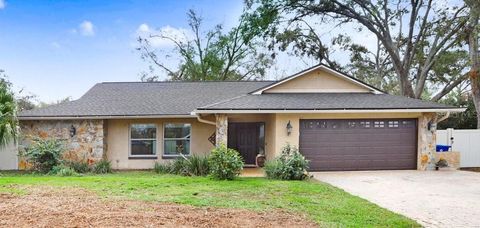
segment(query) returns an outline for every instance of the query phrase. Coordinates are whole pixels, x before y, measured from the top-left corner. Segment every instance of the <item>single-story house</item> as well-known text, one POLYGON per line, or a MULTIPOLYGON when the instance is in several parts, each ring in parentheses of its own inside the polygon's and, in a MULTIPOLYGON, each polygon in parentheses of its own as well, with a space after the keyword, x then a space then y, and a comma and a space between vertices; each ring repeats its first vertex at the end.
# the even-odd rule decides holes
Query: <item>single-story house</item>
POLYGON ((279 81, 147 82, 110 82, 97 84, 78 100, 42 108, 22 112, 19 116, 23 137, 20 144, 27 147, 33 137, 56 138, 65 140, 69 156, 95 161, 104 158, 110 160, 114 169, 151 169, 155 162, 164 162, 180 155, 207 154, 215 145, 224 144, 239 151, 247 166, 256 166, 256 156, 261 153, 269 160, 280 154, 282 147, 288 144, 298 147, 303 155, 310 161, 310 169, 315 171, 336 170, 369 170, 412 169, 425 170, 432 167, 435 150, 435 139, 436 121, 452 112, 460 112, 464 109, 437 103, 388 94, 362 81, 322 65, 317 65, 279 81))

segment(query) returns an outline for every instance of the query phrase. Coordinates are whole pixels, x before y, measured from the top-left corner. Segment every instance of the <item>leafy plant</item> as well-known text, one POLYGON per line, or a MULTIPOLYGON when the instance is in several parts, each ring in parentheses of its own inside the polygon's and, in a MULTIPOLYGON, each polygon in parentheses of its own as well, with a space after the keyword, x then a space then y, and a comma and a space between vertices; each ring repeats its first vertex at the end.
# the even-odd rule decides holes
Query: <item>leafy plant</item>
POLYGON ((443 159, 445 158, 440 158, 439 161, 436 162, 436 167, 448 167, 448 163, 447 160, 443 159))
POLYGON ((208 175, 210 170, 208 157, 204 156, 196 155, 191 155, 191 156, 185 159, 185 165, 187 173, 190 176, 204 176, 208 175))
POLYGON ((265 170, 267 177, 272 179, 291 180, 303 180, 309 177, 307 170, 308 168, 308 161, 304 157, 298 150, 298 148, 287 145, 282 149, 281 155, 273 160, 266 163, 265 170))
POLYGON ((159 174, 172 174, 172 163, 169 162, 165 163, 160 163, 156 162, 154 166, 154 171, 159 174))
POLYGON ((194 155, 187 157, 182 155, 182 156, 176 159, 172 162, 164 163, 156 163, 154 167, 155 172, 164 174, 168 173, 169 174, 173 174, 187 176, 205 176, 209 174, 209 165, 208 158, 204 156, 194 155))
POLYGON ((103 159, 94 164, 93 171, 93 172, 99 174, 103 174, 110 173, 112 172, 111 163, 111 162, 105 159, 103 159))
POLYGON ((78 174, 73 168, 66 166, 64 164, 53 167, 52 170, 48 173, 52 175, 63 176, 77 176, 78 174))
POLYGON ((7 146, 10 142, 15 141, 18 135, 18 121, 16 116, 17 104, 15 100, 15 96, 11 90, 11 83, 5 79, 5 77, 3 74, 4 71, 0 69, 0 148, 7 146))
POLYGON ((64 161, 64 164, 68 167, 72 168, 75 172, 80 173, 87 173, 91 171, 91 168, 88 162, 86 161, 64 161))
POLYGON ((34 138, 32 145, 27 148, 24 154, 28 161, 32 163, 34 171, 35 170, 43 173, 47 173, 51 171, 53 167, 58 166, 61 162, 61 157, 64 150, 64 146, 62 142, 58 140, 54 139, 48 139, 34 138))
POLYGON ((209 158, 210 172, 212 176, 216 179, 223 180, 233 180, 237 176, 238 176, 243 168, 244 164, 243 160, 239 153, 236 150, 228 148, 222 144, 211 151, 209 158))

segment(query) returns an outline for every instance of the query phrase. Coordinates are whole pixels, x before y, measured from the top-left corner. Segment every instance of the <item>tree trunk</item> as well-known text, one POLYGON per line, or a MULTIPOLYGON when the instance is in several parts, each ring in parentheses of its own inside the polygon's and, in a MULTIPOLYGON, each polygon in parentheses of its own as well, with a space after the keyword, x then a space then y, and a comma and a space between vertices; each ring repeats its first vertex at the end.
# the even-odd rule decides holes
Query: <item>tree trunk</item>
POLYGON ((465 0, 466 4, 470 7, 470 13, 468 27, 468 37, 469 51, 470 59, 472 67, 469 73, 469 77, 471 82, 472 96, 476 111, 477 117, 477 129, 480 129, 480 69, 479 46, 479 31, 480 7, 480 2, 477 0, 465 0))

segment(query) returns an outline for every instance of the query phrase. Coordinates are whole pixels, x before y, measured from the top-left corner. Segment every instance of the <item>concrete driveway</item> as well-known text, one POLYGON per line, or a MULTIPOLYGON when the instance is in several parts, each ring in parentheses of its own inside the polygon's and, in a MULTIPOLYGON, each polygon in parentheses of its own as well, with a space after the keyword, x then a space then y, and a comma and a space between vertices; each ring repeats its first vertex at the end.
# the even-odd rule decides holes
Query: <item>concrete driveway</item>
POLYGON ((426 227, 480 227, 480 173, 461 171, 358 171, 356 172, 319 172, 313 173, 314 177, 319 180, 343 189, 352 194, 368 200, 382 207, 406 216, 415 220, 426 227))

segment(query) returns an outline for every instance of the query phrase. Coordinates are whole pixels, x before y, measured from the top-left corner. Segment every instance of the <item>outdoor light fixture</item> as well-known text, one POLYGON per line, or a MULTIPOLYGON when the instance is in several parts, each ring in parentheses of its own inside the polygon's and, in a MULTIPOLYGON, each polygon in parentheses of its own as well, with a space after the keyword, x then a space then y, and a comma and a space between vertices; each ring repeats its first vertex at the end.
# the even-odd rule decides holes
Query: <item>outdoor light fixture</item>
POLYGON ((287 130, 287 135, 290 135, 292 131, 292 127, 293 128, 290 122, 290 120, 287 124, 286 128, 287 130))
POLYGON ((428 130, 432 132, 436 131, 437 127, 437 124, 433 122, 429 122, 428 125, 428 130))
POLYGON ((71 124, 70 131, 70 136, 73 137, 76 135, 76 128, 72 125, 71 124))

